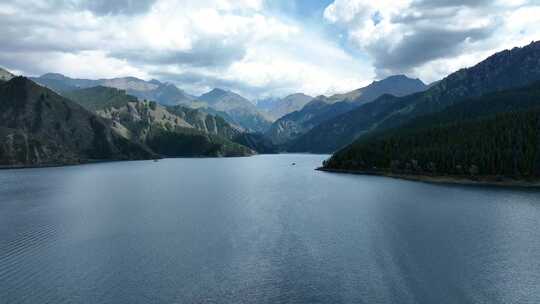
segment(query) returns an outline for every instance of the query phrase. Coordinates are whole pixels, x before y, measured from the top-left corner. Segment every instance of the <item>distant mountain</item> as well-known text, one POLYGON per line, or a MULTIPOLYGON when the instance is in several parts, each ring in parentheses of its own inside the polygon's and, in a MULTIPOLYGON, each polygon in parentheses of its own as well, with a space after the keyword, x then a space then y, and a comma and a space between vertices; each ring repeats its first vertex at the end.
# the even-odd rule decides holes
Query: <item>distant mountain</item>
POLYGON ((242 156, 254 154, 250 149, 233 142, 229 139, 236 136, 239 132, 220 118, 200 111, 181 106, 165 107, 155 102, 141 101, 135 97, 128 95, 125 91, 107 87, 99 86, 63 93, 68 97, 102 117, 113 122, 112 126, 117 133, 133 141, 139 142, 147 146, 157 153, 167 157, 190 156, 242 156))
POLYGON ((327 97, 319 96, 308 103, 300 110, 288 114, 274 122, 267 132, 264 134, 276 145, 284 145, 304 134, 321 123, 330 118, 354 109, 357 105, 347 102, 341 102, 333 104, 329 102, 327 97))
POLYGON ((499 178, 503 177, 517 179, 531 178, 540 179, 540 139, 538 131, 540 127, 540 81, 528 87, 497 92, 471 99, 465 99, 437 113, 419 117, 395 129, 383 130, 361 138, 351 145, 335 154, 325 165, 325 169, 350 170, 398 174, 445 175, 473 178, 486 177, 499 178))
POLYGON ((292 151, 327 153, 335 151, 349 144, 359 137, 374 131, 397 127, 419 116, 429 114, 440 111, 460 100, 469 97, 477 97, 487 93, 526 85, 540 79, 540 42, 535 42, 525 47, 503 51, 492 56, 473 67, 461 70, 432 85, 428 90, 403 97, 383 96, 372 102, 329 120, 318 126, 299 138, 288 148, 292 151))
POLYGON ((16 76, 14 75, 8 71, 4 69, 0 68, 0 82, 5 82, 10 80, 16 76))
POLYGON ((392 94, 396 96, 403 96, 424 90, 428 87, 418 79, 412 79, 402 75, 397 76, 392 76, 380 81, 376 81, 367 86, 345 94, 334 95, 330 97, 320 96, 316 98, 304 106, 301 110, 288 114, 274 122, 266 134, 271 139, 273 143, 280 145, 286 145, 308 132, 315 127, 324 122, 358 107, 361 105, 368 103, 385 94, 392 94))
POLYGON ((289 95, 284 98, 270 98, 261 100, 257 102, 257 108, 267 114, 271 119, 276 120, 292 112, 297 111, 303 108, 307 103, 313 99, 313 97, 306 95, 302 93, 297 93, 289 95))
POLYGON ((132 142, 113 131, 109 123, 78 105, 48 89, 40 86, 25 77, 16 77, 7 82, 0 84, 0 166, 34 166, 74 164, 96 160, 111 160, 144 159, 155 157, 153 153, 141 145, 132 142))
POLYGON ((278 148, 265 136, 259 133, 249 133, 243 132, 236 135, 232 140, 235 142, 248 147, 262 154, 275 154, 279 152, 278 148))
POLYGON ((329 97, 330 100, 339 101, 348 101, 358 103, 365 103, 370 102, 385 94, 389 94, 397 97, 412 94, 418 92, 424 91, 429 87, 418 79, 413 79, 403 75, 395 75, 386 78, 380 81, 375 81, 363 88, 358 89, 348 93, 342 94, 337 94, 329 97))
POLYGON ((76 102, 87 109, 93 112, 113 107, 122 107, 131 102, 137 102, 138 100, 136 97, 129 95, 123 90, 102 86, 97 86, 88 88, 72 90, 61 93, 61 95, 76 102))
POLYGON ((169 83, 163 83, 156 80, 147 81, 132 77, 93 80, 87 79, 76 79, 67 77, 61 74, 49 73, 36 78, 31 78, 35 81, 60 93, 79 89, 100 86, 110 87, 124 90, 129 94, 134 96, 142 100, 156 101, 161 104, 166 105, 188 104, 196 98, 184 92, 174 85, 169 83))
POLYGON ((218 112, 227 113, 223 118, 227 119, 231 123, 242 127, 251 132, 264 132, 271 124, 267 118, 259 112, 255 105, 245 98, 235 93, 219 89, 213 89, 213 90, 200 96, 197 100, 196 106, 204 108, 210 108, 218 112))

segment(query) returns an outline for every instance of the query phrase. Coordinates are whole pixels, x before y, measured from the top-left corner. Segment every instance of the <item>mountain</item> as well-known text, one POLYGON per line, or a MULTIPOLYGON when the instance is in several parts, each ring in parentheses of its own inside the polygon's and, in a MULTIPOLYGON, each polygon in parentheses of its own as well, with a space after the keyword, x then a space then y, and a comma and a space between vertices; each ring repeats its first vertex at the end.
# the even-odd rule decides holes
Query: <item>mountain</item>
POLYGON ((267 114, 271 119, 276 120, 292 112, 297 111, 303 108, 307 103, 313 99, 313 97, 306 95, 302 93, 295 93, 297 94, 292 94, 280 99, 281 98, 270 98, 258 101, 257 104, 257 108, 267 114))
POLYGON ((0 84, 0 165, 5 166, 33 166, 75 164, 96 160, 112 160, 147 159, 155 157, 153 153, 141 145, 132 142, 113 131, 109 123, 78 105, 48 89, 40 86, 25 77, 16 77, 7 82, 0 84))
POLYGON ((128 95, 125 91, 101 86, 65 92, 64 94, 68 97, 105 119, 112 121, 112 125, 116 132, 128 139, 144 144, 157 153, 168 157, 191 156, 242 156, 254 154, 250 149, 233 142, 229 138, 235 137, 239 131, 233 128, 222 119, 199 111, 180 106, 165 107, 155 102, 139 100, 135 97, 128 95))
POLYGON ((333 104, 329 102, 327 97, 319 96, 308 103, 300 110, 288 114, 274 122, 265 134, 276 145, 283 145, 295 139, 304 134, 319 124, 330 118, 354 109, 357 106, 348 102, 340 102, 333 104))
POLYGON ((324 122, 358 107, 359 106, 368 103, 385 94, 392 94, 395 96, 404 96, 413 93, 422 91, 427 88, 423 82, 417 79, 412 79, 402 75, 398 75, 389 77, 380 81, 376 81, 367 86, 348 93, 335 95, 328 97, 320 96, 311 101, 299 111, 288 114, 274 122, 266 134, 275 144, 284 145, 292 142, 320 124, 324 122))
POLYGON ((102 86, 101 86, 87 88, 67 91, 60 94, 61 95, 76 102, 87 109, 93 112, 112 107, 121 107, 130 102, 136 102, 139 100, 135 97, 127 94, 124 90, 120 90, 102 86))
POLYGON ((465 99, 437 113, 419 117, 403 125, 399 128, 382 131, 364 137, 334 155, 324 164, 325 169, 336 170, 352 170, 398 174, 447 175, 466 177, 503 177, 516 179, 533 178, 540 178, 540 137, 538 131, 540 127, 540 81, 527 87, 488 94, 477 98, 465 99))
POLYGON ((279 152, 278 149, 267 137, 260 133, 249 133, 243 132, 238 134, 231 139, 235 142, 248 147, 260 153, 265 154, 275 154, 279 152))
POLYGON ((385 94, 389 94, 395 96, 403 96, 427 90, 428 86, 418 79, 413 79, 403 75, 394 75, 379 81, 375 81, 365 87, 343 94, 337 94, 330 97, 329 100, 342 101, 348 101, 361 104, 370 102, 385 94))
POLYGON ((15 77, 15 75, 14 75, 8 71, 4 69, 0 68, 0 83, 8 81, 15 77))
POLYGON ((526 85, 540 79, 540 42, 534 42, 527 46, 497 53, 471 68, 461 70, 432 85, 428 90, 403 97, 383 96, 372 102, 361 106, 353 110, 322 123, 292 143, 289 149, 294 152, 307 152, 326 153, 335 151, 349 144, 359 137, 374 131, 387 129, 399 126, 419 116, 434 113, 442 110, 460 100, 469 97, 477 97, 487 93, 526 85))
POLYGON ((245 98, 235 93, 220 89, 213 89, 213 90, 200 96, 197 100, 198 102, 197 107, 210 108, 220 113, 222 112, 227 114, 223 118, 227 119, 230 123, 241 126, 248 131, 257 132, 263 132, 271 125, 270 121, 259 112, 255 105, 245 98))
POLYGON ((61 74, 53 73, 48 73, 36 78, 31 78, 36 82, 52 89, 60 93, 84 88, 88 88, 98 86, 104 86, 124 90, 129 94, 143 100, 149 100, 156 101, 164 105, 188 104, 196 98, 181 90, 173 84, 160 82, 156 80, 147 81, 133 77, 129 77, 93 80, 87 79, 77 79, 67 77, 61 74))

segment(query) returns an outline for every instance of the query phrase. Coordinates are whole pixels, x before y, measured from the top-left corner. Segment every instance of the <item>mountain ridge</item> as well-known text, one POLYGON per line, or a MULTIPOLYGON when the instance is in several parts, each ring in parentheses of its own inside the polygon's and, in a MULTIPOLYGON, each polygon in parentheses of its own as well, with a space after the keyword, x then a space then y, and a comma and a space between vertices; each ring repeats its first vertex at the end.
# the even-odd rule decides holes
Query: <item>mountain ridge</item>
POLYGON ((329 97, 323 96, 318 96, 306 104, 301 110, 294 112, 288 114, 274 122, 266 134, 271 139, 274 144, 285 146, 285 150, 288 150, 289 144, 324 122, 335 117, 352 110, 363 104, 368 103, 381 96, 390 92, 401 96, 423 90, 428 87, 417 79, 413 79, 403 75, 399 76, 391 76, 380 81, 373 82, 368 86, 343 94, 334 95, 329 97))
POLYGON ((76 164, 99 160, 128 160, 149 159, 158 156, 143 146, 125 139, 113 131, 109 123, 75 103, 36 83, 25 77, 16 77, 0 85, 0 138, 0 166, 34 166, 76 164))
POLYGON ((461 179, 481 179, 490 178, 495 181, 505 178, 520 179, 540 179, 540 138, 537 131, 540 126, 540 82, 536 82, 529 86, 490 93, 474 98, 465 98, 440 112, 418 117, 396 129, 381 130, 359 139, 352 144, 334 154, 324 165, 324 169, 388 173, 392 174, 434 176, 455 176, 461 179))
POLYGON ((475 97, 490 92, 522 86, 540 79, 540 42, 534 42, 524 47, 502 51, 491 56, 472 67, 454 72, 425 91, 401 97, 394 97, 382 96, 373 102, 361 106, 351 111, 335 117, 319 125, 297 139, 290 145, 290 152, 303 152, 326 153, 333 152, 351 143, 357 138, 375 130, 394 128, 416 117, 440 111, 465 97, 475 97))

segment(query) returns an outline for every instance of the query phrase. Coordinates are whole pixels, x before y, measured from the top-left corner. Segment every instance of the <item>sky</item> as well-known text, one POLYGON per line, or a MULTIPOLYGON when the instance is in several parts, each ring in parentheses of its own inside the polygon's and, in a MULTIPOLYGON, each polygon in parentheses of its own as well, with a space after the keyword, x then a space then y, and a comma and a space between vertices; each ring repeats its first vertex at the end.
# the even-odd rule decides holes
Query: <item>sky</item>
POLYGON ((114 0, 0 0, 0 66, 22 75, 34 76, 54 72, 77 78, 106 78, 130 76, 173 83, 190 93, 198 95, 216 87, 232 90, 253 99, 284 96, 291 93, 302 92, 316 96, 349 91, 394 74, 405 74, 428 83, 438 80, 461 68, 472 66, 495 52, 540 40, 540 0, 114 0))

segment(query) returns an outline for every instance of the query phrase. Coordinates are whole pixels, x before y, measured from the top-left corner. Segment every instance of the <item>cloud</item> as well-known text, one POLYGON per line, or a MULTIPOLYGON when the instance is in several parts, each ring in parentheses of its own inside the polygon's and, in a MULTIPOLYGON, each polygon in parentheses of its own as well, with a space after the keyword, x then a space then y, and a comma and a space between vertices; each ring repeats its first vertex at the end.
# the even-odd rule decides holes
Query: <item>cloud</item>
POLYGON ((372 79, 373 71, 370 65, 355 59, 332 40, 294 20, 266 10, 263 0, 188 0, 122 1, 122 5, 114 1, 46 0, 29 0, 31 5, 27 1, 15 0, 8 3, 0 3, 0 65, 34 75, 52 71, 64 73, 74 77, 98 77, 135 76, 173 82, 182 88, 197 94, 215 87, 226 87, 254 98, 265 95, 282 95, 299 91, 316 94, 354 89, 372 79))
POLYGON ((275 4, 259 0, 125 0, 113 1, 95 0, 13 0, 0 2, 0 65, 30 75, 57 72, 80 78, 103 78, 131 76, 172 82, 191 93, 198 94, 215 87, 224 87, 254 98, 272 95, 284 95, 300 91, 313 95, 349 91, 389 74, 404 73, 429 81, 436 80, 455 70, 477 62, 498 50, 528 43, 540 37, 540 9, 537 1, 515 0, 377 0, 336 0, 327 6, 310 4, 320 13, 305 17, 280 11, 275 4))
POLYGON ((150 8, 155 2, 155 0, 116 0, 112 1, 108 0, 86 0, 84 1, 78 1, 77 5, 81 8, 87 9, 98 15, 106 15, 111 14, 115 15, 122 14, 129 15, 142 13, 147 12, 150 8))
POLYGON ((324 16, 327 21, 345 30, 351 44, 369 55, 379 77, 400 73, 414 74, 428 80, 435 80, 448 74, 455 65, 448 61, 458 59, 461 64, 477 62, 487 53, 500 50, 502 46, 523 44, 524 31, 531 31, 526 35, 529 40, 540 38, 538 28, 538 18, 530 14, 520 22, 522 28, 516 28, 514 24, 517 15, 523 15, 523 10, 538 11, 539 1, 505 0, 492 1, 484 0, 406 0, 395 1, 383 0, 378 1, 360 0, 336 0, 325 9, 324 16), (474 54, 475 60, 465 59, 467 54, 474 54), (435 63, 440 66, 434 68, 435 63))

